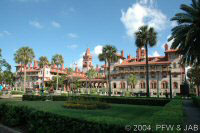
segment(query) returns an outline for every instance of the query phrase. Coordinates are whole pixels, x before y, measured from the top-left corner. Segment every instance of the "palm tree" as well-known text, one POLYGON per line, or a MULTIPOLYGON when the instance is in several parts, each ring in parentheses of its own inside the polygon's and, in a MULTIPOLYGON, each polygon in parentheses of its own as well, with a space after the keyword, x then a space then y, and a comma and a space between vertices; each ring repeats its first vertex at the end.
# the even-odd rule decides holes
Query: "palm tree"
POLYGON ((104 66, 104 71, 106 79, 107 85, 109 84, 108 80, 107 71, 107 67, 106 69, 107 63, 107 61, 105 55, 102 53, 98 55, 99 61, 104 61, 105 67, 104 66))
POLYGON ((200 96, 200 66, 196 65, 194 66, 188 70, 188 71, 187 75, 190 81, 190 84, 195 84, 197 89, 196 88, 196 92, 197 96, 200 96))
POLYGON ((149 88, 149 77, 148 62, 148 46, 152 47, 156 45, 157 39, 157 34, 154 29, 155 28, 150 27, 150 28, 147 26, 141 26, 137 32, 135 33, 136 39, 136 46, 139 48, 145 47, 146 53, 146 81, 147 97, 151 96, 150 95, 149 88))
POLYGON ((200 52, 199 54, 200 48, 199 44, 200 40, 200 0, 192 0, 192 2, 191 6, 190 6, 183 4, 180 7, 180 9, 184 11, 183 13, 178 13, 170 20, 172 21, 176 21, 178 24, 178 26, 174 27, 172 30, 172 34, 168 41, 173 41, 171 48, 176 49, 178 49, 178 53, 183 56, 182 57, 181 63, 186 64, 199 64, 200 62, 200 52))
POLYGON ((42 87, 42 94, 43 96, 44 86, 44 80, 45 66, 50 64, 49 63, 49 62, 46 56, 41 56, 39 59, 39 64, 40 68, 43 68, 43 74, 42 87))
POLYGON ((64 62, 63 56, 59 54, 55 54, 52 58, 52 64, 55 64, 57 67, 57 83, 56 90, 58 90, 58 71, 60 66, 61 68, 61 66, 64 62))
POLYGON ((22 47, 19 49, 18 49, 14 55, 14 59, 16 63, 21 64, 24 66, 24 92, 26 92, 26 68, 27 64, 32 63, 33 60, 35 56, 33 49, 26 46, 27 47, 22 47))
POLYGON ((128 77, 127 84, 128 82, 127 87, 128 90, 128 84, 133 85, 131 86, 135 86, 137 84, 137 80, 136 75, 132 74, 128 77))
POLYGON ((113 46, 111 45, 107 45, 103 47, 102 53, 104 56, 103 58, 99 58, 100 61, 104 61, 107 62, 108 66, 108 73, 109 87, 109 96, 111 96, 111 80, 110 76, 111 70, 110 72, 111 64, 112 63, 113 63, 117 61, 118 61, 118 56, 116 56, 117 49, 113 46))
MULTIPOLYGON (((90 86, 91 86, 91 79, 95 78, 97 76, 97 72, 94 69, 91 69, 86 73, 87 77, 89 80, 90 81, 90 86)), ((91 89, 90 89, 90 92, 91 92, 91 89)), ((87 90, 87 92, 89 91, 87 90)), ((92 88, 90 87, 90 88, 92 88)), ((87 88, 86 88, 87 89, 87 88)))

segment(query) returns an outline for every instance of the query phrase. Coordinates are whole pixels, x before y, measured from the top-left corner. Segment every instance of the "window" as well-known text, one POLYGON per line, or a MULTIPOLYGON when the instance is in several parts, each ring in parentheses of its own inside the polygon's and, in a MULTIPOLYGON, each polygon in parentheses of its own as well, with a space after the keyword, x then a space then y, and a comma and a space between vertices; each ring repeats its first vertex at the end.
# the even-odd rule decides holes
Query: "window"
POLYGON ((141 65, 140 70, 144 70, 144 66, 142 66, 141 65))
POLYGON ((175 78, 179 76, 175 73, 176 74, 173 74, 174 79, 175 78))
POLYGON ((151 78, 155 78, 155 73, 151 73, 151 78))
POLYGON ((45 73, 48 74, 48 71, 45 73))
POLYGON ((121 79, 124 79, 125 78, 123 74, 121 77, 121 79))
POLYGON ((163 73, 162 74, 162 78, 167 78, 167 73, 165 72, 163 73))
POLYGON ((151 89, 156 89, 157 88, 157 84, 156 81, 152 81, 151 84, 151 89))
POLYGON ((116 83, 113 83, 113 88, 117 88, 117 87, 116 83))
POLYGON ((121 84, 121 89, 125 89, 125 83, 123 82, 119 83, 121 84))
POLYGON ((176 82, 173 83, 173 88, 176 89, 178 89, 178 83, 176 82))
POLYGON ((144 74, 140 74, 140 78, 144 78, 144 74))
POLYGON ((145 89, 145 82, 141 82, 140 84, 140 88, 143 89, 145 89))
POLYGON ((163 81, 162 84, 162 89, 168 89, 168 82, 167 81, 163 81))

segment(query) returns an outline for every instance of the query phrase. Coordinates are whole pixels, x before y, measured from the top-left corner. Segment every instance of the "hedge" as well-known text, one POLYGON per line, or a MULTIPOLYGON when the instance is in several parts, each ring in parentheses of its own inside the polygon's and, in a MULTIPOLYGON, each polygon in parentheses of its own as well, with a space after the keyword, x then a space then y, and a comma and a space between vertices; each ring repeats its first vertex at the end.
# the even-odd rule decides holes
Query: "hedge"
POLYGON ((98 101, 110 103, 119 104, 123 104, 140 105, 144 105, 159 106, 163 106, 169 102, 171 100, 167 99, 149 98, 140 98, 122 97, 117 97, 99 96, 68 96, 70 97, 64 96, 43 96, 27 95, 23 95, 23 100, 34 101, 43 101, 49 99, 55 101, 65 101, 72 98, 73 99, 85 100, 98 101))
MULTIPOLYGON (((5 125, 17 128, 23 128, 23 131, 32 133, 39 132, 41 133, 46 132, 50 133, 75 132, 94 132, 98 133, 107 132, 126 132, 125 129, 125 125, 109 124, 88 121, 77 118, 73 118, 61 115, 48 112, 40 111, 36 109, 30 108, 26 106, 10 104, 8 103, 2 103, 4 104, 0 104, 0 121, 5 125)), ((130 123, 130 127, 131 126, 134 127, 131 124, 138 125, 151 125, 151 131, 147 131, 150 132, 166 132, 162 130, 156 130, 155 125, 161 125, 165 124, 170 125, 182 125, 183 123, 183 105, 182 100, 180 100, 174 99, 163 107, 163 109, 157 112, 153 115, 147 120, 143 123, 130 123)), ((131 132, 134 130, 132 127, 131 132)))
POLYGON ((193 102, 196 106, 200 107, 200 97, 192 97, 193 102))
POLYGON ((24 132, 36 133, 34 132, 44 133, 42 132, 53 133, 74 132, 87 132, 85 133, 94 132, 99 133, 112 131, 113 132, 125 132, 124 127, 124 125, 118 125, 106 124, 91 122, 84 120, 73 118, 52 113, 49 112, 39 111, 35 109, 26 107, 27 106, 20 106, 8 104, 6 104, 5 103, 0 105, 0 119, 2 123, 8 126, 15 127, 23 127, 23 130, 27 130, 24 132))

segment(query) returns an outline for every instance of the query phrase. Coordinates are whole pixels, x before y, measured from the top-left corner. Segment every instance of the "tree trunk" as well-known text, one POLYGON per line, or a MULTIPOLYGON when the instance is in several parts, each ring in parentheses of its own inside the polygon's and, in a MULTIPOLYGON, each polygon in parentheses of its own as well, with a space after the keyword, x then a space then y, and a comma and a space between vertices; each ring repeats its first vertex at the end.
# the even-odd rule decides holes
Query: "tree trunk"
POLYGON ((43 73, 42 86, 42 96, 44 93, 44 69, 45 67, 43 65, 43 73))
POLYGON ((149 67, 148 62, 148 47, 146 43, 145 47, 146 53, 146 87, 147 97, 150 97, 149 88, 149 70, 148 65, 149 67))
POLYGON ((108 62, 108 74, 109 86, 109 96, 111 96, 111 85, 110 72, 110 62, 108 62))
POLYGON ((107 62, 105 60, 105 73, 107 85, 106 87, 109 87, 109 83, 107 73, 107 67, 106 69, 107 62))
POLYGON ((200 96, 200 85, 198 85, 197 90, 197 94, 198 92, 197 96, 200 96))
POLYGON ((24 65, 24 93, 26 93, 26 65, 24 65))
POLYGON ((58 90, 58 69, 57 72, 57 81, 56 90, 58 90))
POLYGON ((158 71, 157 82, 157 97, 158 99, 160 95, 159 88, 159 73, 158 71))

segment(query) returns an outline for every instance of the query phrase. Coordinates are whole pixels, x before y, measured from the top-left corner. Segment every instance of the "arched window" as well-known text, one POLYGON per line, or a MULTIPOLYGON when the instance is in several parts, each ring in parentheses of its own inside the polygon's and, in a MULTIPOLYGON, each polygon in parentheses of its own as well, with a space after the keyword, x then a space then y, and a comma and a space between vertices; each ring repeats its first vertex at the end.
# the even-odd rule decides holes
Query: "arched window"
POLYGON ((178 89, 178 83, 176 82, 173 83, 173 88, 176 89, 178 89))
POLYGON ((125 82, 124 82, 119 83, 121 84, 121 89, 125 89, 125 82))
POLYGON ((167 81, 163 81, 162 84, 162 88, 164 89, 168 89, 168 82, 167 81))
POLYGON ((157 88, 157 84, 156 81, 152 81, 151 84, 151 89, 156 89, 157 88))
POLYGON ((140 84, 140 88, 143 89, 145 89, 145 82, 141 82, 140 84))
POLYGON ((113 88, 117 88, 117 87, 116 83, 113 83, 113 88))

